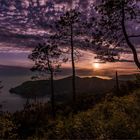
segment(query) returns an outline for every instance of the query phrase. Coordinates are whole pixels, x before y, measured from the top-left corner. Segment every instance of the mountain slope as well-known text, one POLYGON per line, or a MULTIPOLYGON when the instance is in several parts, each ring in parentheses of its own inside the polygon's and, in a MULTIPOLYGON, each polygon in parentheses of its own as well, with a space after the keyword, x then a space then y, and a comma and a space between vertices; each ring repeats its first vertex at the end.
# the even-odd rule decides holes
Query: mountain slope
MULTIPOLYGON (((76 84, 77 94, 86 94, 103 93, 108 92, 113 88, 115 84, 115 80, 109 80, 101 79, 96 77, 88 78, 84 78, 76 77, 76 84)), ((36 81, 30 81, 26 82, 19 86, 11 89, 10 92, 13 93, 21 95, 23 97, 28 98, 26 97, 31 98, 37 96, 35 97, 49 96, 50 94, 50 82, 46 80, 40 80, 36 81)), ((68 77, 63 79, 57 80, 54 81, 55 95, 60 97, 61 96, 65 96, 69 97, 70 96, 72 91, 72 87, 71 83, 72 77, 68 77)))

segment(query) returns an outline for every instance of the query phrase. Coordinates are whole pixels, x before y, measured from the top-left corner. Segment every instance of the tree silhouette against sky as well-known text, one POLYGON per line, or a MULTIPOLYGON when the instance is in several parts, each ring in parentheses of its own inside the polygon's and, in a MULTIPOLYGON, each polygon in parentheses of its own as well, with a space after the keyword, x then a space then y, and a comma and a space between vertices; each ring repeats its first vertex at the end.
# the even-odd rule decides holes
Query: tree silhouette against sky
POLYGON ((98 18, 96 18, 96 31, 94 32, 94 36, 95 40, 93 41, 100 43, 100 49, 104 48, 104 50, 102 51, 97 52, 97 58, 102 59, 109 61, 119 61, 119 58, 117 57, 120 52, 128 52, 127 47, 127 46, 130 48, 133 55, 134 61, 137 67, 140 69, 140 63, 139 61, 136 47, 134 43, 132 43, 132 39, 137 38, 137 40, 140 36, 140 34, 136 33, 132 33, 134 29, 130 29, 135 25, 135 27, 139 24, 140 20, 140 11, 138 1, 130 0, 103 0, 99 2, 98 2, 96 6, 94 6, 98 14, 98 18))
POLYGON ((34 60, 34 65, 32 69, 34 71, 40 71, 46 73, 50 76, 49 79, 50 79, 51 91, 51 98, 52 114, 54 118, 56 114, 55 113, 55 103, 54 86, 54 75, 58 70, 60 68, 61 64, 62 61, 60 61, 61 51, 56 44, 50 43, 48 41, 47 45, 46 43, 38 44, 29 56, 29 57, 33 62, 34 60))
POLYGON ((80 15, 81 14, 78 10, 72 9, 70 10, 69 10, 60 17, 60 21, 59 19, 56 23, 56 32, 59 37, 59 43, 64 46, 66 47, 69 46, 70 53, 70 57, 72 69, 72 82, 73 98, 73 103, 77 102, 76 101, 76 74, 75 61, 82 55, 78 52, 78 48, 81 44, 80 43, 78 44, 76 39, 78 38, 76 37, 81 37, 82 35, 83 30, 82 23, 80 15))

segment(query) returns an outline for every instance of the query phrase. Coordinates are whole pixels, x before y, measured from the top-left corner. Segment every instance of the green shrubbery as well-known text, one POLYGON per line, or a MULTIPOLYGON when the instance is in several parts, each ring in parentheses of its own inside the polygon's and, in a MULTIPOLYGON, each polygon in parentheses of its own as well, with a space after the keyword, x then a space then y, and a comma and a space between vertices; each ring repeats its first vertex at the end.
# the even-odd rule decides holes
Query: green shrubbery
POLYGON ((26 105, 24 110, 17 112, 13 114, 5 113, 0 114, 0 138, 11 139, 9 138, 20 139, 78 139, 87 139, 85 138, 92 139, 140 139, 140 90, 137 86, 137 91, 136 89, 122 96, 113 96, 113 94, 110 96, 95 96, 79 97, 77 104, 78 107, 76 113, 72 112, 72 109, 70 103, 64 104, 58 104, 56 108, 57 115, 55 119, 52 119, 50 112, 51 110, 49 104, 45 104, 37 103, 31 105, 29 104, 26 105))
POLYGON ((126 96, 119 98, 120 97, 115 97, 110 101, 105 101, 96 105, 94 108, 89 110, 85 112, 81 112, 71 117, 63 119, 59 119, 53 124, 52 129, 49 130, 45 137, 51 139, 49 138, 54 138, 62 139, 66 138, 71 139, 83 139, 87 138, 106 139, 139 139, 140 137, 140 104, 138 100, 140 93, 140 92, 136 91, 133 95, 126 96))
POLYGON ((0 116, 0 138, 7 139, 13 139, 17 138, 17 129, 15 124, 14 123, 12 119, 12 115, 8 113, 1 113, 0 116))

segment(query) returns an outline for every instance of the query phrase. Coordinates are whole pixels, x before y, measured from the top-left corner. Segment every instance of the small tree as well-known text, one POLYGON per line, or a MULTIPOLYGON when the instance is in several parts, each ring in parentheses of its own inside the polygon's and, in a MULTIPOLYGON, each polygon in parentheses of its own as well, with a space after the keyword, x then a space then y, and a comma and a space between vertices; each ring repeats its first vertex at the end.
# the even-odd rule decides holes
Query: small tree
MULTIPOLYGON (((1 94, 1 90, 3 87, 1 84, 2 82, 0 80, 0 92, 1 94)), ((0 108, 1 110, 2 106, 0 103, 0 108)), ((0 111, 0 113, 1 113, 1 112, 0 111)))
POLYGON ((140 20, 140 12, 139 7, 138 0, 102 0, 98 2, 97 1, 96 9, 95 7, 98 19, 97 17, 96 31, 94 32, 94 36, 95 42, 99 44, 101 46, 97 52, 97 58, 113 62, 115 61, 119 61, 121 57, 116 57, 118 56, 120 52, 128 53, 129 52, 126 48, 127 46, 131 49, 134 59, 136 65, 140 70, 140 63, 138 57, 137 51, 135 46, 132 42, 132 38, 136 38, 140 37, 140 35, 136 34, 135 34, 131 31, 133 30, 132 26, 139 24, 140 20))
POLYGON ((52 43, 46 43, 48 44, 42 43, 44 44, 39 43, 41 44, 38 44, 29 56, 30 59, 33 60, 35 64, 32 69, 33 70, 41 71, 48 74, 50 76, 51 92, 51 99, 52 113, 54 118, 55 116, 55 104, 54 100, 55 102, 54 95, 54 75, 58 70, 60 68, 61 64, 62 61, 60 61, 61 51, 56 44, 52 43))
POLYGON ((4 87, 1 85, 2 82, 0 80, 0 91, 1 93, 1 89, 4 87))
POLYGON ((120 88, 118 87, 120 86, 119 83, 118 72, 116 70, 116 89, 119 94, 119 92, 120 88))

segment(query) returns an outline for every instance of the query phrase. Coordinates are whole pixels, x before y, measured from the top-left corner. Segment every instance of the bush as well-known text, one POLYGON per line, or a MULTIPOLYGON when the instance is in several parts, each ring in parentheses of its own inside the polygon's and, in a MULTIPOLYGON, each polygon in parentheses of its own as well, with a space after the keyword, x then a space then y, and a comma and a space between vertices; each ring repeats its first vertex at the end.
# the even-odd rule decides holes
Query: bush
POLYGON ((85 112, 81 112, 76 115, 63 119, 58 119, 51 127, 51 129, 46 132, 46 136, 45 137, 49 139, 79 139, 87 139, 85 138, 92 139, 140 139, 140 103, 138 99, 140 94, 140 93, 135 91, 132 95, 128 95, 123 97, 115 97, 110 101, 105 101, 96 105, 94 108, 89 110, 85 112))
MULTIPOLYGON (((57 109, 58 113, 56 118, 54 119, 51 118, 49 107, 49 104, 38 103, 30 105, 30 104, 25 106, 24 110, 14 113, 15 114, 3 113, 0 117, 0 138, 11 139, 9 138, 28 139, 36 139, 34 140, 43 139, 96 139, 100 140, 105 139, 140 139, 140 90, 136 89, 133 93, 129 93, 129 94, 122 97, 118 97, 112 96, 109 100, 105 98, 99 98, 98 103, 94 104, 94 98, 90 100, 86 98, 84 101, 85 104, 87 101, 91 103, 86 106, 84 104, 82 109, 82 107, 74 114, 71 110, 70 106, 62 104, 59 104, 57 109), (61 110, 59 113, 59 109, 61 110)), ((81 100, 76 103, 82 104, 82 97, 81 100)))
POLYGON ((12 119, 12 115, 9 113, 1 113, 0 116, 0 138, 3 139, 13 139, 17 138, 16 127, 17 126, 13 123, 12 119))

